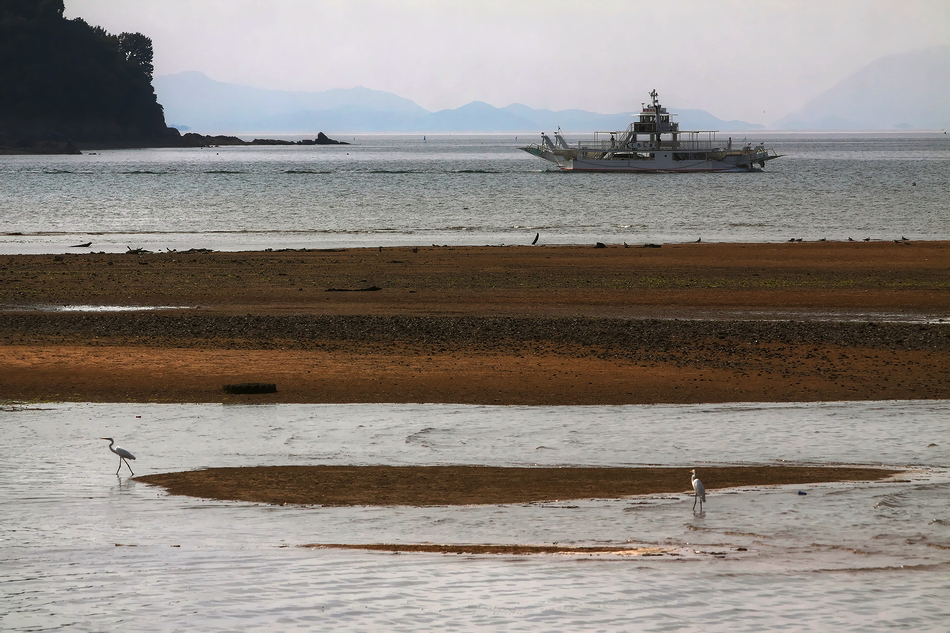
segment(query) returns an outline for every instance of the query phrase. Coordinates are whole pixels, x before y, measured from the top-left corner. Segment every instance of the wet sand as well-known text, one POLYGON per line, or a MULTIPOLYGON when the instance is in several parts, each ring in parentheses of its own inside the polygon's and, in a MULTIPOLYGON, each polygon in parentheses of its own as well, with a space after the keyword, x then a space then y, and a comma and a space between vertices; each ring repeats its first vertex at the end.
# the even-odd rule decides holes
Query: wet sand
MULTIPOLYGON (((596 498, 614 498, 636 495, 691 492, 689 470, 682 468, 589 468, 577 467, 555 468, 542 467, 532 468, 476 466, 272 466, 268 467, 220 468, 139 476, 135 480, 164 487, 171 494, 226 500, 263 503, 332 506, 422 506, 538 503, 596 498)), ((697 472, 708 490, 746 486, 767 486, 845 481, 879 480, 899 472, 885 469, 856 467, 735 466, 702 468, 697 472)))
POLYGON ((0 399, 120 402, 423 402, 509 404, 592 404, 921 399, 950 397, 950 339, 946 325, 887 322, 891 319, 921 320, 950 317, 950 245, 946 242, 817 243, 664 245, 660 248, 571 246, 435 247, 231 253, 187 252, 0 257, 0 399), (51 312, 51 305, 188 306, 142 312, 51 312), (275 382, 278 392, 248 396, 223 393, 224 383, 275 382))
POLYGON ((194 306, 213 313, 245 314, 557 316, 695 318, 763 317, 807 318, 811 315, 852 315, 870 312, 905 314, 947 313, 950 242, 815 242, 768 244, 675 244, 654 248, 611 246, 602 249, 589 246, 430 247, 225 253, 171 252, 136 254, 0 255, 0 305, 79 304, 160 306, 194 306))

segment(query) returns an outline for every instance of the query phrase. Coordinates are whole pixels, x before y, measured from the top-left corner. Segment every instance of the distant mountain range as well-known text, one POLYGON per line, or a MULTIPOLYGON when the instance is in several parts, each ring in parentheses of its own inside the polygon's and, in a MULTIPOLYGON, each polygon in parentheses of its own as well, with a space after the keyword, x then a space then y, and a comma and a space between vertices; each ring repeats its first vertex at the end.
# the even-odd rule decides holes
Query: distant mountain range
MULTIPOLYGON (((477 100, 458 108, 429 112, 412 101, 390 93, 361 87, 314 92, 299 92, 268 90, 215 81, 197 71, 156 77, 152 82, 169 125, 209 134, 312 134, 319 130, 329 133, 393 133, 538 132, 560 128, 573 132, 622 129, 630 122, 634 112, 603 114, 579 110, 552 111, 514 104, 499 108, 477 100)), ((803 108, 767 126, 774 130, 875 130, 950 129, 950 47, 940 46, 880 58, 806 104, 803 108)), ((737 131, 761 130, 767 127, 742 121, 723 121, 706 111, 670 108, 675 113, 682 129, 737 131)))
MULTIPOLYGON (((268 90, 214 81, 198 71, 155 77, 153 84, 169 125, 206 134, 311 134, 315 131, 334 133, 393 133, 538 132, 558 128, 573 131, 615 130, 625 128, 634 113, 601 114, 579 110, 552 111, 535 109, 519 104, 498 108, 477 100, 458 108, 429 112, 412 101, 390 93, 361 87, 314 92, 300 92, 268 90)), ((744 131, 760 129, 764 126, 738 121, 724 121, 703 110, 679 110, 671 107, 683 129, 744 131)))
POLYGON ((799 110, 784 117, 771 126, 775 129, 850 130, 878 130, 923 129, 937 130, 950 128, 950 46, 938 46, 880 58, 823 93, 799 110))

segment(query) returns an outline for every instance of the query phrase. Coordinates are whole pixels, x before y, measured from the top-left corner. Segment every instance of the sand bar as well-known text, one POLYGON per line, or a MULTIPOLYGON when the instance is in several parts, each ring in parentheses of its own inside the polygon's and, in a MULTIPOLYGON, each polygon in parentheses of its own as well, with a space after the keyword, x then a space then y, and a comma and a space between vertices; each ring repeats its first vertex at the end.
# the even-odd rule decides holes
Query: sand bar
MULTIPOLYGON (((264 503, 333 506, 371 505, 376 506, 418 506, 537 503, 594 498, 610 498, 691 491, 689 470, 682 468, 614 468, 608 467, 522 468, 456 465, 452 466, 283 466, 210 469, 140 476, 135 480, 164 487, 169 493, 214 499, 264 503)), ((708 490, 735 487, 878 480, 897 474, 893 470, 859 467, 720 466, 700 468, 698 472, 708 490)))

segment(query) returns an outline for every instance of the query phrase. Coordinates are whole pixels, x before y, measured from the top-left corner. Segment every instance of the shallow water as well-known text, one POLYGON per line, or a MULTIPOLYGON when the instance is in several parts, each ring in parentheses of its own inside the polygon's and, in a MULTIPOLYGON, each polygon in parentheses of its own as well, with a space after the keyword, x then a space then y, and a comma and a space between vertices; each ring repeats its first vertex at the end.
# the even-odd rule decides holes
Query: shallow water
POLYGON ((77 156, 0 156, 0 253, 122 252, 129 248, 243 250, 446 244, 456 245, 527 244, 540 232, 540 244, 703 241, 730 242, 786 241, 791 238, 838 240, 950 239, 950 213, 944 196, 950 188, 950 143, 944 135, 917 134, 906 137, 855 135, 835 137, 784 136, 761 139, 784 155, 759 173, 701 174, 574 174, 558 172, 519 149, 535 138, 461 136, 419 137, 358 137, 351 146, 239 147, 192 149, 113 150, 77 156), (90 249, 72 247, 92 241, 90 249))
POLYGON ((601 407, 518 407, 438 405, 205 405, 63 404, 8 408, 0 412, 4 440, 0 446, 0 629, 5 630, 281 630, 328 625, 338 630, 529 630, 758 631, 763 629, 944 631, 950 607, 950 402, 917 401, 790 404, 668 405, 601 407), (334 508, 262 505, 175 497, 115 473, 117 459, 99 437, 109 435, 137 455, 136 475, 206 467, 292 464, 668 465, 684 468, 683 494, 494 506, 334 508), (910 470, 889 482, 711 490, 704 515, 692 513, 688 469, 708 464, 876 464, 910 470), (507 543, 591 545, 653 545, 668 548, 672 555, 648 558, 612 556, 469 556, 304 549, 297 544, 332 543, 507 543))
POLYGON ((128 312, 167 310, 178 310, 189 309, 189 306, 163 306, 111 305, 67 304, 62 305, 56 304, 40 304, 33 303, 29 304, 5 305, 0 307, 0 311, 7 312, 33 311, 48 312, 90 312, 95 313, 128 312))

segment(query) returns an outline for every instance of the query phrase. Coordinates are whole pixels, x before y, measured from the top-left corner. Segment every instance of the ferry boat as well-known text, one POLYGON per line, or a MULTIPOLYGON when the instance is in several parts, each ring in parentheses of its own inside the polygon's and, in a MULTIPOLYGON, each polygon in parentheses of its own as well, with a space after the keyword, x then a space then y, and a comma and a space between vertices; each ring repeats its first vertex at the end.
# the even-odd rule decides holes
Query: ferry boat
POLYGON ((716 139, 716 130, 680 131, 678 123, 671 120, 672 115, 657 101, 658 93, 654 90, 650 92, 651 104, 644 104, 637 120, 622 131, 608 132, 595 132, 594 141, 579 141, 574 147, 564 140, 559 128, 553 139, 542 132, 541 143, 521 148, 528 153, 555 164, 559 170, 582 172, 694 172, 759 171, 767 161, 781 157, 773 149, 749 143, 734 148, 731 137, 725 143, 716 139))

